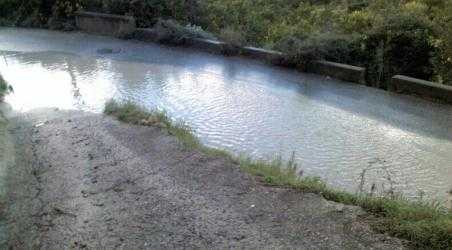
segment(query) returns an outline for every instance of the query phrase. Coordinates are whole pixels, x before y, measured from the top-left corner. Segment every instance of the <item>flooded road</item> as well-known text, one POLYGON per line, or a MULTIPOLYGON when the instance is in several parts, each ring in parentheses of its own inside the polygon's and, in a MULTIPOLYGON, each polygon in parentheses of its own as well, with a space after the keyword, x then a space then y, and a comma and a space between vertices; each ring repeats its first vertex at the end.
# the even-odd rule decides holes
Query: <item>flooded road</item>
POLYGON ((0 28, 0 72, 14 88, 15 93, 6 98, 15 110, 24 111, 41 107, 53 107, 101 112, 107 99, 129 100, 150 109, 157 108, 166 110, 173 119, 182 120, 192 127, 203 142, 210 146, 265 159, 280 155, 286 160, 294 152, 299 167, 305 175, 318 176, 333 186, 354 192, 358 190, 363 176, 366 191, 374 184, 379 192, 393 190, 409 197, 424 196, 435 199, 444 199, 452 186, 452 106, 433 103, 413 97, 399 95, 371 88, 328 79, 322 76, 300 73, 292 70, 267 66, 251 60, 236 58, 226 58, 181 48, 174 48, 133 41, 127 41, 78 33, 62 33, 40 30, 0 28))

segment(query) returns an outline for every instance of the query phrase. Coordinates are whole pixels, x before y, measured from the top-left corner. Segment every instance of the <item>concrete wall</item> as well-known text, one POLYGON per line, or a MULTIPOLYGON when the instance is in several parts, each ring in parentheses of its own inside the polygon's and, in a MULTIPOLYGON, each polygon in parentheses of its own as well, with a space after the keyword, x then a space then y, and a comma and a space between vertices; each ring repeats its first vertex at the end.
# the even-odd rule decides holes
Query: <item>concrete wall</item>
POLYGON ((284 59, 284 54, 278 51, 262 49, 263 48, 249 47, 246 47, 242 48, 242 54, 245 56, 260 60, 268 61, 276 64, 280 64, 284 59))
POLYGON ((324 75, 341 80, 352 82, 360 84, 366 84, 366 69, 361 67, 338 63, 326 61, 313 61, 307 68, 307 72, 314 73, 324 75))
POLYGON ((226 43, 219 41, 214 40, 197 38, 192 38, 194 39, 189 39, 188 44, 189 46, 205 51, 218 54, 222 53, 225 51, 226 43))
POLYGON ((89 12, 77 12, 76 17, 76 24, 78 28, 86 32, 117 37, 126 37, 134 33, 136 29, 136 23, 134 18, 132 17, 116 15, 105 14, 89 12))
POLYGON ((452 86, 444 85, 405 76, 401 75, 397 75, 392 78, 390 84, 389 89, 400 93, 415 94, 424 97, 432 98, 441 100, 452 104, 452 86))

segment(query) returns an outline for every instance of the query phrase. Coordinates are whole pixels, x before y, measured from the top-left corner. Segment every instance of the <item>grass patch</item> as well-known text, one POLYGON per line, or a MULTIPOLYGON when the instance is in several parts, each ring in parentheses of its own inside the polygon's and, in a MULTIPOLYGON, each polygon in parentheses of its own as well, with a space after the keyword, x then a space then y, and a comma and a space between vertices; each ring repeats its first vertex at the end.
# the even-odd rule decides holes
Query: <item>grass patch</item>
POLYGON ((120 103, 112 100, 107 102, 104 109, 104 113, 115 117, 120 121, 137 125, 150 126, 154 126, 159 127, 168 131, 168 133, 174 136, 185 146, 189 148, 197 148, 202 146, 198 138, 193 134, 192 129, 182 122, 175 122, 171 121, 165 112, 157 110, 150 111, 146 111, 142 108, 132 103, 120 103))
POLYGON ((260 178, 268 185, 292 188, 306 192, 319 194, 328 200, 350 205, 359 206, 379 219, 372 223, 374 230, 411 241, 412 247, 430 249, 452 249, 452 212, 438 204, 421 201, 409 201, 400 197, 377 197, 361 194, 354 194, 333 189, 324 183, 320 178, 299 176, 296 171, 297 167, 293 157, 285 164, 280 157, 271 162, 253 160, 242 157, 237 158, 222 150, 212 149, 202 145, 191 129, 182 123, 173 123, 164 112, 158 111, 148 112, 134 104, 130 103, 121 104, 111 100, 105 106, 105 114, 113 116, 124 122, 140 125, 161 127, 173 135, 184 145, 192 149, 197 149, 207 154, 217 156, 226 157, 238 163, 243 171, 260 178))

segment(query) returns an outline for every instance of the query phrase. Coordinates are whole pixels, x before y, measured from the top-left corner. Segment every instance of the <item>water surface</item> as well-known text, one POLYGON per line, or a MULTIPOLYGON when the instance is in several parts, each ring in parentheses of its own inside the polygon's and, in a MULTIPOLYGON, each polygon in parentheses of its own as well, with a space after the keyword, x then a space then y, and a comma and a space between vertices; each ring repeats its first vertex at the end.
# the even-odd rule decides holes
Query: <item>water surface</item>
POLYGON ((357 191, 363 171, 367 190, 374 183, 379 191, 392 189, 412 198, 421 194, 433 198, 444 198, 452 187, 452 106, 433 103, 414 97, 399 95, 375 89, 282 68, 272 67, 250 60, 238 58, 226 58, 187 49, 168 47, 132 41, 126 41, 78 33, 60 33, 51 31, 4 28, 0 31, 0 71, 13 86, 16 92, 6 99, 16 110, 24 111, 41 107, 57 107, 63 109, 78 109, 101 113, 105 101, 111 98, 133 101, 145 107, 165 109, 173 119, 180 119, 190 124, 204 143, 210 146, 246 154, 256 158, 268 159, 280 154, 286 159, 294 152, 300 169, 305 175, 319 176, 330 184, 351 191, 357 191))

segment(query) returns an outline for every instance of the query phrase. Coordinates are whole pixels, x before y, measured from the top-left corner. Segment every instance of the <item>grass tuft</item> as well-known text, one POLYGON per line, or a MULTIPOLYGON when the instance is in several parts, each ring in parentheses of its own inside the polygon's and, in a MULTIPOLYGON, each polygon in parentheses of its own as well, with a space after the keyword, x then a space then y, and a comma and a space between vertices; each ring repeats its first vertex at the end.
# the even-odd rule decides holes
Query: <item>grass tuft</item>
POLYGON ((197 148, 202 146, 199 140, 194 134, 191 128, 182 122, 172 122, 165 112, 157 110, 150 111, 146 111, 141 107, 129 102, 123 103, 119 103, 113 100, 109 100, 106 104, 104 109, 104 113, 115 117, 119 120, 123 122, 137 125, 150 126, 155 126, 167 130, 168 133, 174 136, 185 146, 189 148, 197 148))
POLYGON ((375 230, 382 233, 387 233, 393 236, 408 240, 414 248, 435 249, 452 249, 452 212, 436 203, 430 203, 423 201, 410 201, 399 196, 383 197, 377 197, 361 194, 354 194, 334 189, 330 187, 319 178, 315 177, 303 177, 297 174, 297 167, 294 160, 294 156, 285 164, 280 157, 270 162, 263 161, 242 157, 237 158, 225 151, 209 148, 201 144, 190 128, 183 123, 173 123, 164 112, 158 111, 149 112, 131 103, 120 104, 114 101, 109 101, 105 107, 105 114, 111 115, 124 122, 140 125, 161 127, 173 135, 185 146, 191 149, 197 149, 211 156, 225 157, 239 164, 243 171, 259 178, 268 185, 292 188, 305 192, 316 193, 328 200, 350 205, 360 206, 366 211, 376 216, 377 220, 371 224, 375 230))

